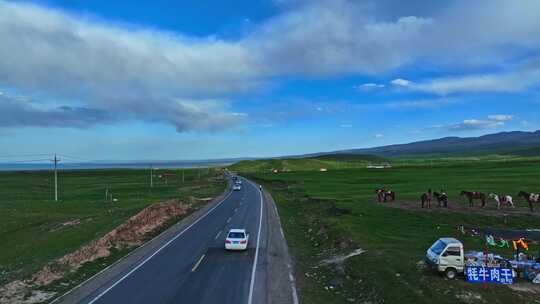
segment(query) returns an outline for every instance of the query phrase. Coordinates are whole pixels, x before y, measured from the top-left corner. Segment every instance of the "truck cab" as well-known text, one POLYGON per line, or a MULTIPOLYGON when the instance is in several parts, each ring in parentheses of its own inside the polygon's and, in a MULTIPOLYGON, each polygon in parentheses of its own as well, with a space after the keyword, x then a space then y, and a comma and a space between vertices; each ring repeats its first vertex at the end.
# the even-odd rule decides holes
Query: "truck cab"
POLYGON ((464 269, 464 254, 463 245, 458 239, 446 237, 447 238, 440 238, 427 250, 425 260, 427 265, 431 268, 443 273, 449 279, 455 279, 459 273, 463 273, 464 269))

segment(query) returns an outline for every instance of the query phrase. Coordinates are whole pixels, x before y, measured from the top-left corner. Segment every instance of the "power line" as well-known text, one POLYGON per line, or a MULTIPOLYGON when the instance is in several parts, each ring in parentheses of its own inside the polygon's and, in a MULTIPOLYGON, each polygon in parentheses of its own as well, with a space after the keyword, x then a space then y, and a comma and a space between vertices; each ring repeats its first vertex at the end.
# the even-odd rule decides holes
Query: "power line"
POLYGON ((33 157, 49 156, 52 154, 19 154, 17 155, 0 155, 0 158, 16 158, 33 157))
POLYGON ((23 160, 11 161, 14 163, 28 163, 32 162, 45 161, 50 161, 50 159, 35 159, 33 160, 23 160))
POLYGON ((64 154, 58 154, 58 155, 63 157, 66 158, 74 160, 76 160, 88 162, 97 162, 97 160, 91 160, 86 158, 73 156, 68 155, 64 154))

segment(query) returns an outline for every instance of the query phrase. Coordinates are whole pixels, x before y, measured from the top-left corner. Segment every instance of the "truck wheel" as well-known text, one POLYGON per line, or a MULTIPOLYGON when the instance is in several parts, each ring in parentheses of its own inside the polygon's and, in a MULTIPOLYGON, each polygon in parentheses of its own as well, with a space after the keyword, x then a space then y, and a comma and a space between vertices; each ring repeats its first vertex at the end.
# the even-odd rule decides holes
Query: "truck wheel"
POLYGON ((457 275, 457 271, 453 268, 447 268, 445 271, 445 276, 446 278, 451 280, 455 279, 457 275))

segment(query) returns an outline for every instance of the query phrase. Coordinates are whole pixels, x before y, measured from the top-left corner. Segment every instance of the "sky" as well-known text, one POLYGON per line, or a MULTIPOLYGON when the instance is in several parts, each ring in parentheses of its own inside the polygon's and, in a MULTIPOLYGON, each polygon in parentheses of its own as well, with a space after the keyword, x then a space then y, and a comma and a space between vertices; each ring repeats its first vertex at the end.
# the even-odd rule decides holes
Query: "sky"
POLYGON ((242 157, 265 157, 378 146, 451 136, 467 137, 512 130, 532 131, 540 128, 540 1, 533 0, 425 1, 268 0, 254 1, 161 0, 147 1, 92 1, 72 0, 0 1, 0 155, 65 154, 89 160, 207 159, 242 157))

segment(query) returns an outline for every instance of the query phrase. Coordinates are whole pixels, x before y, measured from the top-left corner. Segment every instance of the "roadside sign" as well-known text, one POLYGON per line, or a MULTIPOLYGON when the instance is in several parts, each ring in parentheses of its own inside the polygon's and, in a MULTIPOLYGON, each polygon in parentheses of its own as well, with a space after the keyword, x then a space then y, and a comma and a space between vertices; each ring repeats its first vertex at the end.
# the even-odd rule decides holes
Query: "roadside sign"
POLYGON ((465 272, 466 280, 469 282, 489 283, 506 284, 513 284, 513 273, 511 268, 494 267, 474 266, 470 266, 466 268, 465 272))

